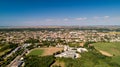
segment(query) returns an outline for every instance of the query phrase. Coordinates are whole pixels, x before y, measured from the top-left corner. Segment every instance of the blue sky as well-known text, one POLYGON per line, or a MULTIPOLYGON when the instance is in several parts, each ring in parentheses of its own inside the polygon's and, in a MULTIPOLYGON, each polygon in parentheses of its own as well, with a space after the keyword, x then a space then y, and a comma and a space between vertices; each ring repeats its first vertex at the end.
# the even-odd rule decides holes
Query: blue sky
POLYGON ((0 26, 32 26, 49 25, 83 25, 120 25, 120 0, 0 0, 0 26))

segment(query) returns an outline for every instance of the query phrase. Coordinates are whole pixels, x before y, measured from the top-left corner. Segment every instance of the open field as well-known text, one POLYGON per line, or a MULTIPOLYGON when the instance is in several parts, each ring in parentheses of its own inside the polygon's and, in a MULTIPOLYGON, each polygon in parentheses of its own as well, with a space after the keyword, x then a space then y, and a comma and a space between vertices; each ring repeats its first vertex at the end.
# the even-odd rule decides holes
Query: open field
POLYGON ((112 62, 116 62, 116 63, 120 64, 119 61, 120 63, 120 42, 114 42, 110 43, 94 43, 95 48, 98 50, 101 50, 99 51, 103 54, 104 52, 104 55, 111 56, 112 56, 112 62), (101 51, 102 51, 103 52, 101 52, 101 51))
POLYGON ((63 48, 51 47, 47 48, 40 48, 44 50, 43 56, 49 55, 53 55, 53 53, 60 51, 64 50, 63 49, 63 48))
POLYGON ((39 49, 33 49, 33 51, 32 49, 28 55, 42 55, 44 51, 45 50, 39 49))
POLYGON ((60 51, 64 50, 62 49, 64 48, 51 47, 45 48, 47 47, 43 48, 38 48, 32 49, 28 55, 40 55, 44 56, 49 55, 53 55, 53 53, 60 51))
POLYGON ((101 50, 109 53, 112 55, 119 56, 120 54, 120 42, 105 43, 101 42, 99 43, 94 43, 94 45, 97 50, 101 50))
POLYGON ((112 62, 115 62, 119 64, 120 66, 120 56, 113 56, 112 58, 112 62))

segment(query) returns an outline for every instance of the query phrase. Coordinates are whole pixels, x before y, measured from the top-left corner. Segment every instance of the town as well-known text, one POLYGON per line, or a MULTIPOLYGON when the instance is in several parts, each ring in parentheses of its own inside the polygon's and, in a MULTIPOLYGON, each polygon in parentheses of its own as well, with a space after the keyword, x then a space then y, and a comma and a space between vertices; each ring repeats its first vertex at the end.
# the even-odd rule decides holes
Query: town
POLYGON ((0 0, 0 67, 120 67, 120 0, 0 0))
POLYGON ((74 58, 78 58, 82 57, 81 54, 81 53, 88 52, 91 50, 84 46, 87 42, 88 47, 94 46, 90 43, 105 42, 120 42, 120 32, 110 31, 104 31, 103 29, 103 32, 96 30, 77 30, 73 29, 73 30, 66 28, 60 28, 56 30, 55 29, 57 28, 53 28, 50 30, 46 29, 42 30, 41 29, 36 31, 32 31, 28 29, 29 30, 13 31, 1 31, 0 34, 0 65, 4 67, 4 66, 11 67, 20 67, 25 65, 25 56, 29 55, 35 49, 49 49, 49 53, 48 51, 45 55, 42 56, 53 55, 57 58, 57 57, 74 58))
POLYGON ((78 30, 71 30, 73 31, 64 29, 60 29, 57 31, 50 31, 46 30, 42 31, 20 31, 0 32, 0 40, 2 43, 6 42, 19 43, 21 44, 25 42, 25 41, 30 39, 30 38, 38 40, 40 42, 48 40, 49 41, 55 41, 59 39, 60 39, 66 42, 85 42, 89 41, 98 42, 104 41, 107 42, 119 42, 120 40, 120 35, 119 35, 120 33, 118 32, 113 32, 115 31, 109 32, 100 32, 96 30, 82 30, 84 31, 78 30))

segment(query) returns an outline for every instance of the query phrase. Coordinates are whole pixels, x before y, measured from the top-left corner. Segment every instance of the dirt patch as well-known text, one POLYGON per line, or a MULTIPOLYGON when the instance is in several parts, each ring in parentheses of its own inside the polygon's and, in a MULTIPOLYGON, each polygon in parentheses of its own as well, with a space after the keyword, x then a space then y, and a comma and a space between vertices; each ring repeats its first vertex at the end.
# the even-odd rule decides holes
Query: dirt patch
POLYGON ((53 55, 53 53, 60 51, 64 50, 62 49, 64 48, 53 47, 50 47, 46 48, 39 48, 44 50, 44 53, 42 55, 44 56, 49 55, 53 55))
POLYGON ((84 45, 84 43, 80 43, 80 46, 83 47, 84 45))
POLYGON ((113 55, 105 51, 99 50, 102 54, 106 56, 111 56, 109 57, 113 56, 113 55))

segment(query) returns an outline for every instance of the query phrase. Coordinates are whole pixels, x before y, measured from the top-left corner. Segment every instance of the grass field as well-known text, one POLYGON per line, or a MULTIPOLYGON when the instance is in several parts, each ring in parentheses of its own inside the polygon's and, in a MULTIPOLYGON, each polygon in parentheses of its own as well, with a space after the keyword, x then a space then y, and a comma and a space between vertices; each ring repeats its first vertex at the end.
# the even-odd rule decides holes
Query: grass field
POLYGON ((113 54, 112 58, 113 62, 118 62, 116 63, 120 64, 120 42, 116 42, 108 43, 101 42, 97 43, 94 43, 94 45, 97 50, 100 50, 110 53, 112 56, 113 54))
POLYGON ((39 49, 33 49, 33 51, 32 49, 28 55, 42 55, 44 51, 45 50, 39 49))
POLYGON ((28 55, 41 55, 42 56, 53 55, 53 53, 55 53, 59 51, 62 51, 63 49, 64 48, 51 47, 46 47, 48 48, 44 47, 46 48, 38 48, 32 49, 28 55))
POLYGON ((116 42, 108 43, 100 42, 98 43, 94 43, 95 48, 99 50, 105 51, 113 55, 118 56, 120 55, 120 42, 116 42))

